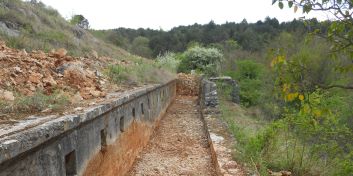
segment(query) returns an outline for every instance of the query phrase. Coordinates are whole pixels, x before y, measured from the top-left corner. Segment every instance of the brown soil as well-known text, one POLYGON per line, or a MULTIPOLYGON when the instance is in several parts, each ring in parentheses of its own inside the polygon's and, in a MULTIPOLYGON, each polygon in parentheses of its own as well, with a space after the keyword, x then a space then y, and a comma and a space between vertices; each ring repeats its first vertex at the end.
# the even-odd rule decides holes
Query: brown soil
POLYGON ((143 148, 148 142, 153 131, 153 126, 138 122, 134 121, 128 130, 121 134, 118 140, 112 145, 107 146, 103 149, 89 161, 88 165, 83 175, 86 176, 114 176, 123 175, 128 172, 132 165, 136 156, 143 148))
POLYGON ((164 118, 161 120, 160 125, 156 130, 150 142, 144 150, 136 160, 134 166, 128 175, 147 175, 152 176, 163 175, 200 175, 204 176, 211 175, 216 175, 212 162, 210 150, 204 126, 204 124, 198 111, 197 101, 197 97, 178 96, 175 101, 168 110, 164 118))

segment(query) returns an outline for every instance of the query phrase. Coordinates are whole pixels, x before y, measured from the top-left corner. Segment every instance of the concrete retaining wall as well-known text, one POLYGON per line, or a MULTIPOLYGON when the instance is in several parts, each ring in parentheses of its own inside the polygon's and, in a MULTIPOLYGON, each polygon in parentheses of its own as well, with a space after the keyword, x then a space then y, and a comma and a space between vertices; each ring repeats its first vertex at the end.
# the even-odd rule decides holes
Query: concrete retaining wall
POLYGON ((147 143, 155 127, 167 108, 174 98, 176 93, 176 83, 173 81, 164 85, 152 86, 127 93, 127 94, 108 103, 85 110, 83 113, 64 116, 13 134, 6 135, 0 138, 0 176, 7 176, 60 175, 123 175, 129 170, 136 156, 147 143))

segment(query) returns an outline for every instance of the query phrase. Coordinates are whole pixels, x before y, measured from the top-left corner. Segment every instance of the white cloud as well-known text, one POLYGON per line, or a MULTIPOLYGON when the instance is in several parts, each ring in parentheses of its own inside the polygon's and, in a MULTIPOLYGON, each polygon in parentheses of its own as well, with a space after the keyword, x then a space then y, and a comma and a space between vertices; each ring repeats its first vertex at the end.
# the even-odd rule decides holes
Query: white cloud
MULTIPOLYGON (((110 29, 119 27, 138 28, 148 28, 159 29, 160 27, 166 30, 179 25, 187 25, 196 23, 203 24, 213 20, 217 23, 232 22, 239 22, 246 17, 248 22, 255 22, 259 20, 263 20, 266 16, 275 17, 280 21, 290 21, 295 18, 303 16, 301 12, 294 13, 292 9, 279 9, 277 5, 271 5, 272 0, 40 0, 44 3, 58 10, 64 17, 68 18, 74 14, 82 14, 88 19, 92 28, 97 29, 110 29)), ((322 19, 327 18, 325 14, 314 13, 315 17, 322 19)))

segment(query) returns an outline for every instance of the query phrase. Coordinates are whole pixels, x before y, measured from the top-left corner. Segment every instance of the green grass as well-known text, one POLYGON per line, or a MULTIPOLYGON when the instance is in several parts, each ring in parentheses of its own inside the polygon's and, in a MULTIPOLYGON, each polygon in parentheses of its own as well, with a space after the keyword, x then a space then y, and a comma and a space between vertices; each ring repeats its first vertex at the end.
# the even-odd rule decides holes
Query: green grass
POLYGON ((97 51, 101 55, 118 58, 122 58, 130 55, 127 52, 111 44, 108 44, 101 40, 96 38, 88 31, 83 31, 83 36, 79 37, 74 32, 78 28, 69 23, 55 10, 41 3, 33 4, 29 2, 24 2, 20 0, 4 0, 0 2, 0 21, 17 25, 17 30, 21 33, 19 37, 10 37, 3 33, 0 34, 1 39, 5 41, 10 47, 14 47, 20 49, 25 49, 28 51, 41 49, 42 50, 49 50, 59 48, 65 48, 72 54, 76 56, 82 56, 87 54, 93 50, 97 51))
POLYGON ((36 91, 33 96, 25 96, 19 95, 21 94, 16 95, 16 98, 14 102, 10 102, 0 101, 0 113, 2 114, 13 113, 37 113, 47 109, 49 109, 54 112, 64 110, 65 106, 69 105, 69 97, 59 91, 57 91, 49 95, 47 95, 40 91, 36 91))
POLYGON ((158 64, 154 61, 150 60, 146 60, 142 58, 133 56, 129 59, 134 62, 132 62, 132 64, 124 66, 118 65, 110 65, 104 72, 110 79, 113 83, 119 84, 123 83, 134 84, 161 83, 163 83, 168 81, 174 78, 174 74, 160 68, 158 64))
POLYGON ((233 155, 235 160, 242 163, 250 172, 255 172, 257 169, 254 162, 255 158, 250 155, 254 155, 257 151, 256 145, 249 145, 249 143, 256 142, 254 139, 256 139, 258 134, 264 130, 268 124, 267 122, 261 119, 261 116, 256 108, 252 109, 246 109, 242 107, 227 100, 226 96, 220 96, 220 109, 222 114, 221 116, 223 121, 227 122, 229 132, 235 137, 236 143, 234 144, 234 148, 233 155))

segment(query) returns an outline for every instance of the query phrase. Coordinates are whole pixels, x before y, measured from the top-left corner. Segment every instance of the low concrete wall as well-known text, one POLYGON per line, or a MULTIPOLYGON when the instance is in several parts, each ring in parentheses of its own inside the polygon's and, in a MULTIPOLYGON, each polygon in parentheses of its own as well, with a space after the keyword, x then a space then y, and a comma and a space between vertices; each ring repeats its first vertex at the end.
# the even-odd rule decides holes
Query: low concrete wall
POLYGON ((85 110, 80 114, 69 115, 54 119, 44 123, 19 132, 6 135, 0 138, 0 176, 8 176, 59 175, 124 175, 130 168, 136 156, 148 142, 149 138, 158 122, 175 96, 176 92, 176 82, 172 81, 164 85, 152 86, 127 93, 125 96, 116 99, 108 103, 85 110))

